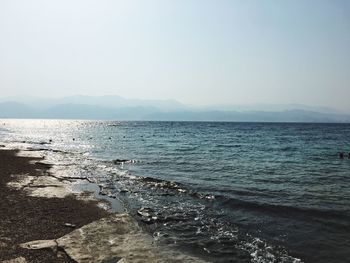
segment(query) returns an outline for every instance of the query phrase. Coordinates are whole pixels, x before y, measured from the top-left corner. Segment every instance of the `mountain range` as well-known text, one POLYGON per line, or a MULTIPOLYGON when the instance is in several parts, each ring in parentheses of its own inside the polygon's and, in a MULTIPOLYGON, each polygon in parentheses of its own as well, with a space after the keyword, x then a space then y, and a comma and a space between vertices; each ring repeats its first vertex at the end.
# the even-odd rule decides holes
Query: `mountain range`
POLYGON ((295 104, 283 105, 263 104, 251 105, 220 105, 201 107, 194 107, 188 106, 174 100, 150 100, 128 99, 117 96, 69 96, 71 97, 57 98, 21 97, 16 97, 0 99, 0 118, 24 118, 57 119, 89 119, 112 120, 139 120, 162 121, 225 121, 248 122, 328 122, 350 123, 350 114, 345 114, 333 109, 322 107, 312 107, 304 105, 295 104))

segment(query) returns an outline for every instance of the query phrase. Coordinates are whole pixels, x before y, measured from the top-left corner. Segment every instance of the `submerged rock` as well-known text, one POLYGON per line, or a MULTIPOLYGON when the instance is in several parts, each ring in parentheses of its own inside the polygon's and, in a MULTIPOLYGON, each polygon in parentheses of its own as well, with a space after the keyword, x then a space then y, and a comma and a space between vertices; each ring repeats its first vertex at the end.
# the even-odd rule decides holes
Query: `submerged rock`
POLYGON ((134 161, 133 160, 123 159, 116 159, 112 161, 114 162, 113 163, 118 165, 126 163, 133 163, 134 161))
POLYGON ((154 210, 150 208, 142 207, 143 208, 139 209, 137 213, 141 216, 148 217, 152 216, 154 214, 154 210))
POLYGON ((48 248, 56 250, 58 245, 56 241, 54 240, 38 240, 29 242, 21 244, 20 243, 20 247, 33 250, 44 249, 48 248))
POLYGON ((154 210, 150 208, 143 207, 137 211, 137 213, 140 217, 141 215, 141 221, 142 221, 149 224, 155 223, 158 219, 158 216, 154 210))

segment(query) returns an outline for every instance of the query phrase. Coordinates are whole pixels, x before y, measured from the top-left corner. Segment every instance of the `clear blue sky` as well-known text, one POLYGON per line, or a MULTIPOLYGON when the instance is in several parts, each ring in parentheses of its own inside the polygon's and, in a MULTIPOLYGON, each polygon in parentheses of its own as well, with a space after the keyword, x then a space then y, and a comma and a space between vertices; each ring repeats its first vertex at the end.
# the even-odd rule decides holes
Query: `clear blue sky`
POLYGON ((324 0, 263 0, 227 0, 127 0, 123 1, 89 0, 32 1, 22 0, 0 0, 0 97, 24 95, 63 96, 76 94, 95 95, 114 94, 130 98, 153 99, 175 99, 184 103, 196 105, 215 104, 291 103, 328 106, 340 109, 350 109, 350 1, 324 0))

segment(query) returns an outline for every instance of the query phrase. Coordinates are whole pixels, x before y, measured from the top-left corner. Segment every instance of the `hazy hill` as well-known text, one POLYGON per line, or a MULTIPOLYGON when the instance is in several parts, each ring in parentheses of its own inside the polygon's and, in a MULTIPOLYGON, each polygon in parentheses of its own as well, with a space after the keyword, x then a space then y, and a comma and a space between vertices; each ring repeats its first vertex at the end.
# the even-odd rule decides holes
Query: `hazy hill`
POLYGON ((40 115, 40 111, 27 105, 15 102, 4 102, 0 103, 0 118, 31 118, 34 116, 38 116, 40 115))
POLYGON ((188 108, 188 107, 181 103, 174 100, 151 100, 129 99, 114 95, 112 96, 88 96, 76 95, 78 96, 73 96, 58 98, 32 97, 12 97, 8 98, 0 99, 0 102, 12 101, 31 106, 35 108, 46 109, 59 105, 70 104, 86 105, 110 108, 139 107, 154 107, 160 109, 158 110, 167 111, 182 110, 188 108))
MULTIPOLYGON (((100 97, 80 96, 74 96, 63 98, 54 99, 38 98, 11 98, 13 101, 0 100, 0 118, 42 118, 65 119, 97 119, 120 120, 139 120, 182 121, 226 121, 249 122, 350 122, 350 115, 339 113, 335 110, 324 108, 315 108, 302 105, 285 106, 281 105, 272 105, 269 107, 277 110, 254 110, 254 107, 248 105, 246 110, 241 110, 245 107, 233 106, 209 107, 201 108, 189 107, 176 101, 170 100, 163 101, 157 100, 141 100, 125 99, 118 96, 104 96, 100 97)), ((268 104, 261 108, 269 109, 268 104)))

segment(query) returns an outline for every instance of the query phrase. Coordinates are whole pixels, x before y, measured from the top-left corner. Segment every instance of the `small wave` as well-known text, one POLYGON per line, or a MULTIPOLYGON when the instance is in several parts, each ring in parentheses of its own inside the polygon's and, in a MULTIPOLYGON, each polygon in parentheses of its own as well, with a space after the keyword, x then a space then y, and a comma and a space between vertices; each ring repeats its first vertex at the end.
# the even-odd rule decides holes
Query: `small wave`
POLYGON ((116 159, 112 161, 114 164, 118 165, 129 164, 135 163, 139 162, 135 160, 123 159, 116 159))
POLYGON ((297 147, 287 146, 285 147, 283 147, 278 150, 285 152, 293 151, 297 151, 299 149, 297 147))
POLYGON ((206 194, 194 191, 193 189, 190 189, 184 185, 180 183, 172 181, 170 181, 159 179, 148 177, 140 177, 140 180, 146 184, 144 185, 150 186, 148 187, 153 187, 165 190, 171 190, 175 191, 180 194, 187 194, 195 198, 210 200, 214 200, 215 196, 211 194, 206 194))
POLYGON ((243 146, 240 144, 218 144, 214 147, 221 148, 239 148, 243 146))
POLYGON ((50 145, 52 142, 52 140, 46 141, 39 141, 23 140, 16 140, 18 141, 14 141, 12 142, 18 143, 22 143, 36 145, 50 145))
POLYGON ((200 147, 198 146, 195 146, 191 147, 186 147, 175 149, 179 152, 191 152, 196 150, 200 147))
POLYGON ((250 253, 252 263, 269 263, 273 262, 294 263, 299 263, 303 262, 300 259, 289 256, 287 252, 283 249, 276 247, 271 246, 259 238, 248 236, 248 239, 241 242, 238 247, 250 253))
POLYGON ((185 191, 186 191, 185 187, 181 184, 173 181, 169 181, 155 178, 149 177, 140 177, 140 180, 146 184, 146 185, 163 189, 177 190, 182 189, 185 191))
POLYGON ((335 210, 326 210, 311 208, 307 208, 287 206, 254 202, 250 202, 237 199, 229 198, 225 196, 216 196, 216 199, 223 205, 227 207, 239 209, 248 209, 258 211, 262 211, 265 213, 272 213, 277 214, 283 216, 293 217, 298 216, 303 216, 307 215, 311 217, 320 218, 339 219, 346 220, 350 220, 350 216, 343 211, 335 210))
POLYGON ((45 148, 41 148, 27 147, 26 150, 29 151, 44 151, 56 153, 69 154, 71 153, 66 151, 55 149, 45 148))

